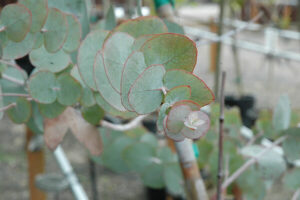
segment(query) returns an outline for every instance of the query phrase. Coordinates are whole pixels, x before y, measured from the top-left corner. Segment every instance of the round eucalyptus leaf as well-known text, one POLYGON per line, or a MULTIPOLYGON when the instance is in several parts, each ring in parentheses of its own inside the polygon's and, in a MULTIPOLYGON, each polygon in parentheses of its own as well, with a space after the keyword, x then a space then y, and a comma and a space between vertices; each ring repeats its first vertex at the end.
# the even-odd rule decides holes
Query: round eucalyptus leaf
MULTIPOLYGON (((258 159, 257 171, 261 178, 265 179, 266 180, 275 180, 283 174, 283 173, 286 169, 286 165, 284 160, 282 156, 275 151, 271 150, 267 152, 266 151, 265 155, 259 158, 258 159)), ((255 157, 259 153, 264 150, 264 148, 260 146, 256 145, 251 145, 253 146, 248 146, 243 148, 241 151, 242 154, 248 156, 255 157)))
POLYGON ((81 27, 80 23, 77 18, 73 15, 69 14, 70 15, 66 15, 68 24, 68 33, 67 38, 64 44, 63 48, 66 52, 70 53, 78 49, 80 44, 81 38, 81 27))
POLYGON ((266 194, 266 189, 265 184, 261 178, 260 177, 256 170, 252 167, 246 171, 237 179, 237 183, 240 188, 241 188, 243 192, 243 196, 250 200, 263 200, 266 194))
POLYGON ((18 2, 22 4, 25 6, 31 11, 32 15, 32 23, 30 31, 33 33, 38 32, 41 30, 45 23, 47 18, 48 12, 48 4, 47 0, 22 0, 18 2))
POLYGON ((129 168, 138 172, 141 173, 145 170, 147 166, 149 166, 152 162, 151 160, 154 156, 155 158, 155 148, 154 148, 150 145, 146 143, 143 143, 139 142, 141 143, 136 143, 129 146, 123 151, 123 158, 129 167, 129 168))
POLYGON ((57 99, 60 104, 67 106, 73 105, 78 102, 81 97, 82 91, 81 84, 70 75, 66 74, 61 74, 57 79, 58 86, 59 88, 57 91, 57 99))
POLYGON ((120 94, 113 89, 106 75, 105 70, 103 58, 103 54, 100 52, 96 55, 94 69, 94 78, 96 85, 97 88, 103 98, 106 102, 119 111, 123 112, 126 111, 121 102, 121 98, 120 94))
POLYGON ((61 49, 66 39, 66 38, 68 31, 68 25, 66 17, 61 11, 55 8, 51 8, 50 10, 49 8, 48 16, 44 27, 45 31, 43 34, 44 34, 44 45, 46 50, 51 53, 54 53, 61 49))
POLYGON ((184 194, 184 189, 183 191, 184 185, 183 187, 184 182, 179 164, 177 163, 169 163, 164 166, 163 177, 168 191, 172 194, 178 195, 183 194, 184 194))
POLYGON ((164 102, 167 103, 171 104, 171 105, 179 101, 186 100, 190 99, 191 95, 191 87, 188 85, 181 85, 183 86, 179 86, 175 87, 168 91, 166 95, 165 96, 164 102))
POLYGON ((296 168, 286 173, 283 179, 284 184, 286 188, 288 188, 292 190, 296 190, 300 188, 300 168, 296 168))
POLYGON ((191 108, 189 106, 185 105, 176 105, 172 107, 167 116, 166 123, 166 127, 168 131, 175 133, 179 133, 183 129, 185 120, 191 112, 191 108))
POLYGON ((32 15, 30 11, 24 5, 20 4, 9 4, 3 8, 1 12, 1 20, 6 29, 8 38, 14 42, 20 42, 25 38, 29 31, 31 26, 32 19, 32 15))
POLYGON ((48 0, 48 6, 52 8, 57 8, 62 11, 66 13, 70 13, 73 14, 78 17, 80 22, 82 25, 82 30, 83 36, 87 35, 90 29, 89 26, 90 25, 89 22, 87 6, 88 1, 84 0, 48 0))
POLYGON ((193 72, 197 59, 197 50, 196 46, 194 42, 188 38, 186 36, 172 33, 168 33, 166 34, 159 34, 155 36, 150 39, 142 46, 141 50, 144 54, 146 63, 148 66, 154 64, 163 64, 167 70, 172 69, 180 69, 188 71, 193 72))
POLYGON ((29 119, 31 115, 31 105, 29 101, 25 98, 21 97, 19 97, 16 102, 16 106, 11 108, 8 111, 7 109, 7 114, 11 120, 15 123, 19 124, 26 123, 29 119))
POLYGON ((6 45, 3 47, 2 52, 2 59, 9 60, 17 59, 23 57, 29 53, 33 48, 36 40, 37 34, 33 34, 29 32, 25 38, 25 39, 20 42, 7 41, 6 45))
POLYGON ((61 71, 67 67, 70 63, 70 56, 63 51, 64 50, 59 50, 58 52, 54 53, 50 53, 46 50, 44 46, 43 46, 38 49, 33 50, 29 55, 30 60, 33 65, 39 69, 44 70, 42 69, 47 70, 53 72, 57 72, 61 71))
POLYGON ((154 148, 157 148, 158 146, 158 141, 156 137, 152 134, 151 133, 147 133, 143 135, 140 139, 140 141, 146 143, 150 145, 154 148))
POLYGON ((139 51, 146 41, 147 41, 151 38, 155 36, 156 35, 143 35, 139 37, 138 37, 133 44, 132 49, 134 51, 139 51))
POLYGON ((133 144, 135 141, 135 140, 129 137, 123 136, 119 136, 121 137, 116 138, 110 145, 105 148, 103 153, 101 157, 102 157, 103 163, 105 166, 116 172, 120 173, 129 171, 129 169, 127 166, 127 165, 122 156, 123 152, 128 146, 133 144))
POLYGON ((284 141, 282 146, 286 157, 289 162, 293 162, 300 159, 300 144, 299 146, 300 138, 300 128, 289 128, 291 129, 287 129, 284 133, 289 137, 284 141))
POLYGON ((128 97, 129 97, 129 104, 130 104, 134 111, 140 114, 147 114, 155 111, 160 105, 163 99, 162 91, 160 90, 163 86, 162 80, 165 73, 165 69, 164 66, 160 65, 154 65, 145 69, 135 82, 130 89, 128 97))
POLYGON ((88 122, 93 125, 99 125, 101 120, 102 120, 105 114, 104 110, 100 107, 97 105, 93 105, 95 106, 87 107, 82 107, 81 112, 84 119, 88 122))
POLYGON ((115 90, 120 93, 120 89, 122 73, 122 70, 127 59, 132 52, 132 50, 131 50, 134 40, 134 38, 126 33, 117 32, 110 35, 110 36, 105 42, 103 46, 103 51, 104 65, 108 79, 110 83, 115 90))
POLYGON ((96 104, 95 100, 94 95, 91 89, 87 87, 83 87, 82 92, 82 96, 80 100, 80 104, 83 106, 88 107, 92 106, 96 104))
POLYGON ((33 49, 37 49, 41 47, 43 45, 44 41, 44 37, 42 33, 41 32, 37 32, 36 35, 35 43, 34 44, 33 49))
POLYGON ((48 71, 38 71, 34 75, 33 74, 29 80, 28 85, 29 92, 32 98, 38 102, 41 103, 48 104, 52 103, 56 100, 57 94, 57 89, 59 89, 57 86, 57 81, 55 76, 52 72, 48 71))
POLYGON ((200 78, 193 74, 189 72, 182 70, 171 70, 167 71, 164 77, 164 86, 169 89, 171 89, 178 86, 186 85, 191 87, 191 97, 190 99, 198 104, 202 107, 210 103, 214 100, 214 96, 212 92, 208 87, 200 78))
POLYGON ((182 141, 186 138, 179 132, 172 132, 167 129, 167 123, 166 125, 167 117, 165 117, 163 122, 164 134, 169 138, 175 141, 182 141))
POLYGON ((132 36, 136 38, 143 35, 154 34, 158 34, 167 32, 167 28, 163 21, 159 18, 157 17, 151 16, 149 17, 140 17, 130 20, 125 21, 114 29, 113 32, 125 32, 132 36))
POLYGON ((160 162, 160 164, 156 163, 152 163, 144 169, 141 175, 142 180, 144 184, 145 185, 149 187, 157 189, 162 188, 164 187, 163 170, 163 166, 160 162))
POLYGON ((96 86, 94 80, 93 66, 94 66, 95 57, 98 51, 102 49, 102 47, 103 43, 109 32, 101 30, 97 30, 92 32, 88 34, 81 44, 78 51, 78 59, 77 57, 78 69, 80 74, 83 80, 86 84, 89 87, 94 90, 96 90, 96 86))
POLYGON ((138 77, 147 67, 145 63, 143 54, 140 52, 133 52, 129 57, 125 63, 122 74, 121 83, 121 96, 122 104, 127 110, 132 111, 133 111, 130 105, 128 100, 128 96, 130 89, 130 88, 134 82, 138 77))
POLYGON ((96 103, 102 108, 103 108, 105 112, 111 114, 111 115, 116 117, 120 117, 124 119, 130 119, 135 117, 138 115, 134 112, 123 112, 119 111, 106 102, 106 101, 99 93, 95 93, 94 95, 96 103))
POLYGON ((40 112, 45 118, 49 118, 50 119, 58 117, 59 115, 63 113, 63 112, 66 108, 67 107, 62 105, 56 101, 50 104, 42 104, 38 103, 38 108, 40 112))
POLYGON ((191 111, 188 116, 185 120, 184 123, 185 125, 181 131, 182 134, 187 137, 191 139, 197 139, 204 136, 208 131, 210 127, 210 121, 209 116, 205 113, 201 111, 191 111))
MULTIPOLYGON (((3 71, 2 70, 2 75, 6 75, 6 76, 10 77, 16 81, 20 83, 24 83, 27 78, 27 74, 20 68, 17 66, 5 65, 3 71)), ((5 79, 1 79, 0 77, 0 83, 2 90, 3 93, 10 93, 25 94, 27 93, 23 85, 15 83, 5 79)), ((16 101, 18 97, 14 96, 2 96, 4 106, 8 105, 12 103, 16 102, 16 101)))
POLYGON ((58 72, 66 68, 70 63, 70 56, 67 54, 62 50, 59 51, 55 53, 49 53, 43 46, 38 49, 33 50, 29 55, 30 60, 33 65, 39 69, 50 70, 48 71, 54 72, 58 72))

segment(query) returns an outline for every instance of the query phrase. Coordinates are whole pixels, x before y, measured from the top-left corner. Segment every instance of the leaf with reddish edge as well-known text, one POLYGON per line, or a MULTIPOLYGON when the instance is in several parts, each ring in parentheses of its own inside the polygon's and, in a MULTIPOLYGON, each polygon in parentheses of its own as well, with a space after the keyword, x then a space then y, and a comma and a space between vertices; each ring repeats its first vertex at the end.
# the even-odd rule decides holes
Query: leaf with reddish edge
POLYGON ((2 59, 9 60, 17 59, 23 57, 29 53, 32 49, 33 48, 37 37, 37 33, 33 34, 29 32, 25 38, 25 39, 20 42, 15 42, 8 40, 4 47, 2 47, 2 59))
POLYGON ((184 123, 189 114, 192 112, 191 108, 187 105, 181 104, 183 105, 178 105, 172 106, 172 107, 168 114, 166 118, 166 127, 168 131, 175 133, 180 133, 180 132, 184 126, 184 123))
POLYGON ((119 94, 120 92, 121 78, 122 74, 122 70, 127 59, 132 52, 132 50, 131 50, 134 40, 134 38, 126 33, 119 32, 115 32, 106 40, 103 46, 102 53, 103 51, 104 65, 106 73, 106 74, 111 85, 119 94))
POLYGON ((201 106, 201 107, 206 105, 214 101, 214 96, 212 92, 204 82, 200 78, 193 74, 189 72, 183 70, 173 69, 175 70, 171 70, 167 71, 164 77, 164 86, 169 89, 170 89, 177 86, 184 85, 189 85, 191 88, 191 100, 195 102, 201 106))
POLYGON ((47 18, 48 12, 48 4, 47 0, 22 0, 18 2, 22 4, 25 6, 31 11, 32 15, 32 23, 30 31, 33 33, 39 32, 41 30, 45 23, 47 18))
POLYGON ((95 93, 94 95, 96 103, 107 113, 115 117, 121 117, 123 119, 130 119, 136 117, 137 117, 137 113, 133 112, 123 112, 119 111, 106 102, 103 98, 99 93, 95 93))
POLYGON ((89 151, 92 155, 99 156, 103 150, 102 145, 102 140, 100 134, 100 133, 97 128, 97 127, 90 124, 84 120, 80 113, 79 113, 74 109, 72 108, 70 112, 70 116, 68 123, 70 128, 72 132, 79 142, 81 142, 89 151))
POLYGON ((139 76, 147 67, 145 63, 143 53, 139 52, 133 52, 128 58, 124 65, 121 81, 121 97, 122 103, 125 108, 130 111, 134 111, 133 110, 130 105, 128 100, 128 96, 130 89, 130 88, 134 82, 139 76))
POLYGON ((2 9, 1 14, 1 20, 4 26, 7 33, 8 38, 14 42, 20 42, 25 38, 29 31, 32 23, 32 15, 29 9, 23 5, 21 4, 8 4, 2 9))
POLYGON ((75 15, 70 14, 66 15, 66 16, 68 24, 68 32, 66 40, 63 47, 64 50, 69 53, 73 52, 78 49, 79 45, 80 47, 81 35, 81 25, 79 21, 75 16, 75 15))
POLYGON ((154 65, 147 67, 140 75, 136 80, 130 89, 128 96, 129 102, 129 103, 136 113, 140 114, 147 114, 153 112, 160 106, 163 99, 163 95, 161 89, 163 86, 162 79, 165 73, 165 69, 163 65, 154 65))
POLYGON ((163 64, 167 70, 174 69, 182 69, 191 72, 193 72, 197 59, 197 49, 195 44, 192 40, 187 37, 183 35, 171 33, 164 33, 162 34, 158 34, 151 38, 141 47, 141 51, 144 53, 145 59, 147 65, 158 64, 163 64))
POLYGON ((175 140, 176 141, 181 141, 185 139, 185 138, 180 132, 176 133, 175 133, 168 131, 166 123, 167 119, 167 118, 166 116, 163 122, 164 131, 165 135, 171 139, 175 140))
POLYGON ((97 89, 100 93, 100 94, 106 102, 119 111, 123 111, 122 112, 126 111, 121 102, 121 98, 120 94, 115 91, 110 84, 105 72, 103 57, 103 55, 101 51, 99 51, 97 55, 96 55, 94 67, 94 78, 96 85, 97 89))
POLYGON ((191 109, 192 111, 196 111, 200 110, 201 107, 195 102, 191 100, 183 100, 179 101, 173 104, 175 105, 172 106, 184 105, 188 105, 191 109))
POLYGON ((176 102, 189 99, 191 96, 191 90, 190 86, 179 86, 174 88, 173 88, 166 94, 164 99, 164 103, 160 108, 157 121, 157 127, 158 131, 162 132, 163 130, 163 121, 167 114, 166 113, 167 109, 171 106, 176 102))
POLYGON ((44 27, 45 31, 43 34, 44 34, 44 44, 47 51, 51 53, 54 53, 61 49, 66 39, 66 38, 68 31, 68 25, 66 16, 59 10, 55 8, 50 8, 49 11, 47 19, 44 27))
POLYGON ((196 139, 204 136, 208 131, 210 127, 210 120, 207 114, 201 111, 194 111, 192 112, 191 112, 185 122, 185 125, 181 131, 182 134, 187 137, 191 139, 196 139))
POLYGON ((88 34, 81 44, 78 51, 78 55, 77 59, 78 67, 79 72, 83 80, 86 84, 90 88, 95 91, 96 89, 96 85, 94 81, 93 67, 94 65, 95 57, 98 51, 102 49, 103 43, 109 32, 101 30, 97 30, 92 32, 88 34))
POLYGON ((134 51, 139 51, 146 41, 147 41, 151 38, 155 36, 156 35, 149 34, 151 35, 143 35, 137 38, 136 39, 133 44, 132 49, 134 51))
POLYGON ((165 97, 164 102, 167 103, 173 104, 173 103, 184 100, 188 100, 191 96, 191 87, 188 85, 181 85, 183 86, 179 86, 175 87, 168 91, 165 97))
POLYGON ((129 34, 133 37, 137 38, 140 36, 150 34, 155 34, 166 33, 168 30, 166 26, 162 20, 160 18, 152 16, 147 16, 145 17, 140 17, 126 21, 121 24, 114 29, 113 32, 125 32, 129 34))

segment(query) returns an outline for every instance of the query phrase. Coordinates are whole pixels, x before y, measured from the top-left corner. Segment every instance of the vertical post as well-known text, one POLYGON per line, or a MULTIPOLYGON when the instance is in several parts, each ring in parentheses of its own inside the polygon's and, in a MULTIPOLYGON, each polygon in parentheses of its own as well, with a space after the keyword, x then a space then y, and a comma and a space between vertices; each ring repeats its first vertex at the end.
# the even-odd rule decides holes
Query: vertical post
POLYGON ((250 19, 253 19, 256 15, 257 17, 259 10, 258 12, 258 7, 256 1, 255 0, 251 0, 250 5, 250 19))
POLYGON ((222 200, 222 186, 223 168, 223 132, 224 114, 224 90, 226 74, 224 71, 222 74, 221 90, 220 95, 220 109, 219 128, 219 132, 218 151, 218 166, 217 185, 217 200, 222 200))
POLYGON ((26 131, 26 151, 27 155, 28 171, 29 184, 30 198, 32 200, 46 200, 46 194, 37 188, 35 186, 35 177, 39 174, 44 173, 45 167, 45 160, 44 151, 42 150, 35 151, 33 152, 28 149, 28 146, 32 137, 35 136, 33 132, 27 128, 26 131))
POLYGON ((89 159, 90 179, 91 183, 92 197, 93 200, 98 200, 99 198, 97 187, 97 168, 94 162, 90 157, 89 159))
POLYGON ((59 145, 54 152, 54 155, 56 159, 58 164, 66 178, 69 183, 70 187, 71 190, 76 200, 88 200, 87 194, 86 194, 84 190, 80 184, 76 175, 73 171, 73 169, 68 160, 61 146, 59 145))
MULTIPOLYGON (((219 79, 221 64, 221 53, 222 41, 218 41, 217 46, 216 63, 216 70, 214 80, 214 92, 216 96, 216 99, 218 99, 219 83, 219 79)), ((220 0, 219 6, 220 10, 218 25, 218 36, 221 37, 223 32, 223 27, 224 9, 224 1, 226 0, 220 0)))
POLYGON ((192 140, 188 139, 186 139, 180 142, 175 142, 175 145, 176 149, 179 159, 185 182, 186 191, 188 200, 208 200, 208 197, 205 186, 200 174, 194 153, 192 145, 192 140))
MULTIPOLYGON (((217 48, 217 44, 215 43, 211 43, 210 48, 210 72, 216 72, 216 60, 217 48)), ((217 33, 218 31, 218 29, 213 19, 211 19, 210 24, 210 31, 213 33, 217 33)))

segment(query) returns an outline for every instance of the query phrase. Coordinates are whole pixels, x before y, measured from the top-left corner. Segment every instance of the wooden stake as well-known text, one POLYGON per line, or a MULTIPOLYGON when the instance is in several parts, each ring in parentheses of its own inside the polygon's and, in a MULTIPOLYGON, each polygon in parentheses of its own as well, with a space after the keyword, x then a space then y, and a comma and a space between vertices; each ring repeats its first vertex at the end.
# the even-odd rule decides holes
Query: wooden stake
MULTIPOLYGON (((210 49, 210 72, 216 72, 216 62, 217 48, 217 44, 213 42, 212 44, 211 42, 210 49)), ((217 33, 218 29, 213 19, 212 19, 210 23, 210 31, 213 33, 217 33)))
POLYGON ((28 146, 31 139, 34 135, 32 131, 27 128, 26 133, 26 147, 27 157, 28 169, 28 173, 30 196, 30 200, 46 200, 46 194, 37 188, 35 186, 35 177, 39 174, 40 174, 44 173, 45 167, 45 159, 44 152, 45 151, 41 150, 34 152, 32 152, 28 150, 28 146))
POLYGON ((220 91, 220 109, 219 128, 219 140, 218 153, 219 151, 218 158, 218 166, 217 185, 217 200, 222 200, 222 188, 223 168, 223 134, 224 116, 224 89, 225 85, 226 73, 222 71, 221 93, 220 91))
POLYGON ((192 140, 188 139, 186 139, 180 142, 175 142, 176 151, 177 151, 181 167, 183 174, 184 177, 186 190, 187 200, 208 200, 208 196, 206 190, 205 185, 201 177, 196 160, 193 149, 192 144, 192 140))

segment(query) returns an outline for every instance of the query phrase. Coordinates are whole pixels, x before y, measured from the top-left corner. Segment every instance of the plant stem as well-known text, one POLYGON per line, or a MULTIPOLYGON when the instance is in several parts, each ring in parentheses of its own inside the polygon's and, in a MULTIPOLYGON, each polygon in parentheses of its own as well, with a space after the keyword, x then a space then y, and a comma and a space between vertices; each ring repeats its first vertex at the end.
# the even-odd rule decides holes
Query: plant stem
POLYGON ((0 108, 0 112, 3 112, 11 108, 16 106, 16 103, 12 103, 4 107, 0 108))
POLYGON ((225 181, 222 185, 222 189, 224 190, 232 183, 244 172, 253 164, 261 157, 266 153, 270 151, 272 148, 281 143, 287 138, 287 136, 283 136, 279 138, 272 144, 272 145, 264 149, 264 150, 257 154, 258 155, 250 159, 246 162, 238 169, 226 180, 225 181))
POLYGON ((109 128, 114 130, 121 131, 125 131, 135 128, 140 125, 141 121, 149 115, 142 115, 140 116, 139 116, 134 119, 128 123, 126 124, 114 124, 104 120, 101 121, 101 126, 109 128))
POLYGON ((221 200, 222 198, 222 193, 221 189, 223 173, 223 134, 224 118, 224 90, 225 86, 226 72, 223 71, 222 74, 221 90, 220 95, 220 108, 219 127, 219 133, 218 152, 218 166, 217 185, 217 200, 221 200))
POLYGON ((16 78, 9 76, 5 74, 2 74, 2 78, 11 82, 15 83, 19 85, 23 85, 22 86, 24 85, 24 81, 16 79, 16 78))
MULTIPOLYGON (((222 42, 220 41, 218 41, 217 46, 216 63, 216 68, 214 80, 214 92, 216 96, 216 99, 218 99, 219 85, 219 77, 221 65, 220 63, 221 59, 221 52, 222 42)), ((223 32, 223 27, 224 9, 224 1, 226 0, 220 0, 219 7, 220 11, 218 25, 218 36, 221 37, 223 32)))
POLYGON ((11 93, 3 93, 1 94, 0 92, 0 96, 4 96, 19 97, 30 97, 29 94, 25 94, 11 93))

